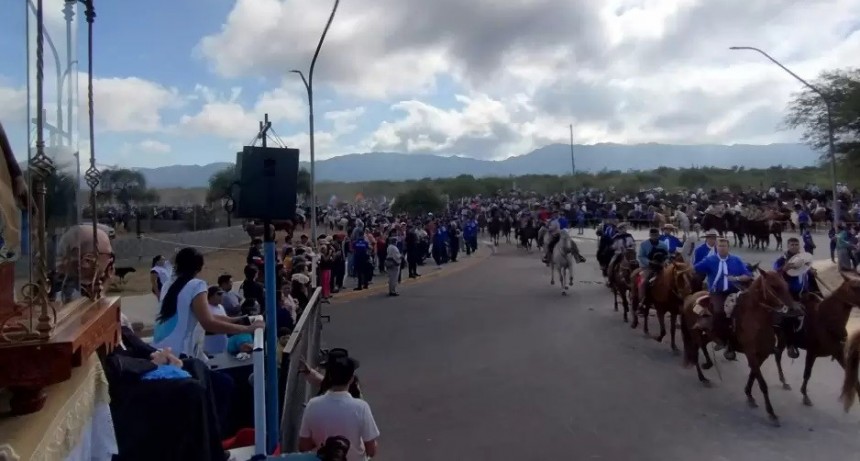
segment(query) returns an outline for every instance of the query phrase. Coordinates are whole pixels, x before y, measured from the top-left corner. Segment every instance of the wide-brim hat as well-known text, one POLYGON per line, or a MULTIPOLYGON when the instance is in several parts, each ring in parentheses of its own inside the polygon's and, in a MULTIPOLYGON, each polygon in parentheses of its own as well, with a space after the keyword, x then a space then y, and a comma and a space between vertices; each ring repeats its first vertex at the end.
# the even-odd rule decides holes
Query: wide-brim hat
POLYGON ((709 229, 711 230, 706 231, 703 236, 706 238, 711 237, 719 237, 719 233, 715 230, 713 229, 709 229))
POLYGON ((786 270, 786 274, 792 277, 797 277, 803 275, 811 269, 814 259, 813 255, 805 252, 801 252, 793 256, 785 263, 787 268, 786 270))

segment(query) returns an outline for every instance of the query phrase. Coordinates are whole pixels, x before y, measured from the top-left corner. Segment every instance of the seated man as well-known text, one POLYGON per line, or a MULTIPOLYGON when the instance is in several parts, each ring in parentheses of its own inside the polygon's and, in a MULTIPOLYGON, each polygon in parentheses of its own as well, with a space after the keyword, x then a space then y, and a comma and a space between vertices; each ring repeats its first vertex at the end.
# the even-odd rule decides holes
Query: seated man
POLYGON ((617 232, 613 238, 611 248, 613 255, 607 267, 607 276, 611 277, 625 252, 629 250, 635 250, 636 246, 635 240, 631 234, 627 231, 628 227, 627 223, 620 223, 617 227, 617 232))
POLYGON ((649 232, 649 238, 640 244, 639 251, 637 258, 641 272, 642 282, 638 285, 639 297, 643 304, 646 302, 647 289, 659 273, 666 261, 669 253, 668 247, 665 241, 660 240, 660 235, 658 229, 652 228, 649 232))
MULTIPOLYGON (((727 320, 725 309, 725 303, 729 296, 740 291, 736 283, 751 281, 753 277, 747 266, 739 257, 729 254, 729 241, 723 237, 717 240, 717 254, 708 256, 693 266, 696 272, 706 275, 713 318, 707 315, 701 315, 694 328, 713 331, 717 321, 721 324, 727 320)), ((719 350, 726 346, 725 358, 733 361, 736 355, 730 341, 726 338, 719 338, 714 350, 719 350)), ((729 328, 733 331, 733 322, 729 322, 729 328)))

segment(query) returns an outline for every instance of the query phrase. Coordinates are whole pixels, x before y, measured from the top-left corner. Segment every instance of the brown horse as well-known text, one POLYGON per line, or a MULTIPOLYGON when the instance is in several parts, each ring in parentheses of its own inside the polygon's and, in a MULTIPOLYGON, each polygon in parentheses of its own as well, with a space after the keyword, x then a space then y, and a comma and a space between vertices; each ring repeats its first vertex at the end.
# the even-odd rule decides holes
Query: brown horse
POLYGON ((628 313, 630 309, 628 298, 628 294, 631 290, 632 285, 631 278, 632 271, 637 267, 636 257, 636 253, 634 249, 628 249, 620 256, 615 264, 614 270, 609 275, 609 288, 612 290, 614 298, 614 308, 617 313, 618 309, 618 298, 621 297, 623 308, 623 316, 624 322, 628 322, 628 313))
MULTIPOLYGON (((793 300, 787 283, 779 272, 758 270, 759 276, 738 296, 736 306, 732 315, 735 326, 735 334, 731 335, 717 326, 716 333, 734 343, 737 351, 745 354, 750 371, 745 389, 748 405, 753 408, 758 406, 752 394, 752 382, 757 382, 765 400, 766 409, 771 422, 779 426, 778 419, 770 402, 767 384, 761 372, 761 366, 768 357, 775 352, 776 334, 773 325, 773 313, 795 313, 799 308, 793 300)), ((693 328, 698 318, 694 308, 700 297, 707 293, 699 292, 687 297, 682 314, 682 333, 685 349, 685 366, 695 362, 699 380, 708 386, 709 382, 702 373, 698 361, 698 350, 705 350, 705 345, 713 338, 712 333, 697 331, 693 328)))
MULTIPOLYGON (((806 310, 801 331, 797 339, 798 347, 806 350, 804 371, 801 389, 804 404, 809 406, 813 405, 807 394, 807 387, 816 358, 831 357, 844 368, 844 347, 846 335, 846 326, 853 306, 860 306, 860 278, 843 274, 843 283, 834 291, 822 299, 814 294, 806 294, 802 300, 806 310)), ((786 383, 781 364, 782 354, 786 346, 783 340, 783 335, 779 335, 775 357, 779 378, 785 389, 789 390, 790 386, 786 383)))
MULTIPOLYGON (((640 310, 643 314, 643 330, 646 335, 650 335, 648 321, 649 307, 652 303, 656 311, 660 332, 654 339, 660 343, 666 335, 665 314, 669 312, 670 332, 670 341, 671 349, 676 352, 679 350, 675 342, 677 319, 685 300, 693 291, 693 280, 692 267, 681 261, 675 260, 667 265, 657 276, 650 290, 649 297, 650 303, 644 303, 640 310)), ((633 290, 633 301, 634 309, 638 304, 638 290, 633 290)), ((638 316, 634 316, 632 327, 636 328, 638 324, 638 316)), ((632 277, 637 277, 637 270, 632 277)))
POLYGON ((845 374, 840 399, 843 402, 846 413, 854 403, 857 388, 860 383, 860 376, 857 375, 860 370, 860 330, 850 336, 846 342, 844 354, 845 374))

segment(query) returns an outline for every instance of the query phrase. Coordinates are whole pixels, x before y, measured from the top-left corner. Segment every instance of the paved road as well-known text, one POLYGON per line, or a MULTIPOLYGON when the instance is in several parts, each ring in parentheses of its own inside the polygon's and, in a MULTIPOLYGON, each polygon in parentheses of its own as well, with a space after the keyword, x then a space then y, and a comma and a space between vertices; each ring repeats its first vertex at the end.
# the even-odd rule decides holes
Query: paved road
MULTIPOLYGON (((772 363, 765 370, 775 408, 782 421, 781 429, 769 426, 764 409, 747 409, 743 392, 746 368, 743 362, 729 363, 719 358, 722 381, 710 370, 716 385, 707 390, 698 383, 694 370, 684 370, 669 348, 631 330, 611 308, 611 297, 604 286, 579 282, 567 298, 548 284, 549 274, 535 258, 503 245, 499 253, 469 270, 402 289, 401 298, 374 297, 329 307, 334 322, 325 327, 324 336, 329 347, 344 346, 362 360, 361 379, 382 432, 380 460, 586 460, 768 460, 857 459, 860 454, 860 410, 844 415, 836 399, 842 372, 835 363, 819 361, 809 388, 816 407, 803 407, 798 392, 781 390, 772 363)), ((595 282, 600 279, 594 262, 576 267, 576 279, 595 282)), ((790 382, 798 389, 801 381, 802 359, 785 365, 790 382)), ((584 254, 594 255, 594 242, 581 241, 584 254)))

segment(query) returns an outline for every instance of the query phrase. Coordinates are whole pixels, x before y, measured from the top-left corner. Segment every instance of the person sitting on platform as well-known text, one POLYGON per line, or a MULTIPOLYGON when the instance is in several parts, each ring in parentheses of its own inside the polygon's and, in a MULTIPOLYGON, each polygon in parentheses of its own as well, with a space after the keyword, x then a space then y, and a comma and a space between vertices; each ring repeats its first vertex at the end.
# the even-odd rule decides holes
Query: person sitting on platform
POLYGON ((230 457, 221 447, 221 428, 226 423, 218 417, 226 417, 234 383, 229 377, 211 372, 202 361, 194 359, 179 360, 169 347, 159 350, 147 344, 134 334, 124 317, 120 345, 108 354, 101 357, 108 382, 111 399, 110 405, 119 451, 114 461, 149 461, 153 460, 224 461, 230 457), (171 443, 152 443, 158 440, 169 440, 171 443))
MULTIPOLYGON (((753 276, 746 264, 737 256, 729 254, 729 241, 725 238, 717 240, 717 254, 708 256, 693 266, 696 273, 706 274, 709 291, 709 295, 713 318, 706 316, 700 316, 694 328, 705 330, 711 330, 716 322, 723 322, 727 320, 725 309, 725 304, 728 296, 741 291, 735 282, 747 282, 752 280, 753 276)), ((734 359, 736 355, 731 345, 731 341, 720 337, 714 350, 720 350, 726 347, 725 357, 730 360, 734 359)), ((729 322, 730 329, 734 331, 733 322, 729 322)))

